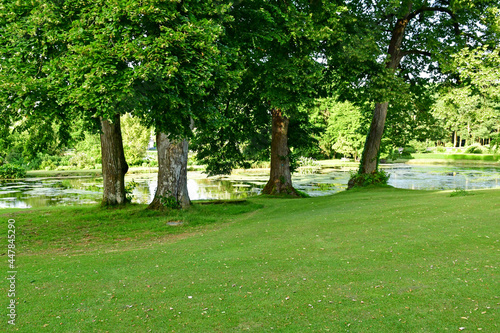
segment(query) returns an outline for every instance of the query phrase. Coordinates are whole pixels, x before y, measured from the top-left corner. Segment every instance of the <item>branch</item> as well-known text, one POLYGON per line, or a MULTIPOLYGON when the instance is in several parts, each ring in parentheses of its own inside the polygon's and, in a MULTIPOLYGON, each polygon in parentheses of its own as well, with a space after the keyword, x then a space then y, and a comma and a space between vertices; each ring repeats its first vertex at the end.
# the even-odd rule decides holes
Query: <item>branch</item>
POLYGON ((407 19, 410 20, 414 18, 420 14, 424 12, 430 12, 428 11, 439 12, 443 12, 448 14, 454 19, 456 18, 455 15, 450 9, 441 7, 423 7, 411 13, 407 16, 407 19))
POLYGON ((411 20, 420 14, 424 12, 442 12, 448 14, 454 21, 453 25, 455 30, 455 34, 460 34, 460 30, 459 25, 456 19, 456 15, 453 12, 453 11, 447 8, 441 7, 423 7, 411 13, 407 16, 407 20, 409 21, 411 20))
POLYGON ((410 54, 414 54, 421 55, 429 57, 433 56, 432 55, 430 52, 418 50, 409 50, 407 51, 403 51, 401 52, 401 56, 403 57, 410 54))

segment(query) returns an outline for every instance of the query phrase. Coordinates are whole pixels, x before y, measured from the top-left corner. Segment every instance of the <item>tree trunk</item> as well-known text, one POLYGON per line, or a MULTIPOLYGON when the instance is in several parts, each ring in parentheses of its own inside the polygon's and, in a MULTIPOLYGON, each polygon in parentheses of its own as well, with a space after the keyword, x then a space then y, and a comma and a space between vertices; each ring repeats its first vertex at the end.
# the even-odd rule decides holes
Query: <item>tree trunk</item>
POLYGON ((359 173, 372 173, 377 170, 380 147, 383 134, 388 107, 388 102, 383 103, 376 103, 371 124, 367 139, 363 151, 359 173))
POLYGON ((453 136, 453 147, 457 147, 457 131, 452 132, 454 133, 453 136))
POLYGON ((290 164, 289 155, 290 151, 288 145, 287 138, 289 119, 282 114, 281 110, 273 109, 272 114, 272 131, 271 154, 271 158, 270 179, 261 193, 274 195, 285 194, 294 196, 298 196, 297 191, 293 188, 291 178, 290 164))
POLYGON ((191 202, 189 198, 187 186, 187 171, 188 149, 188 142, 186 139, 176 142, 169 140, 167 135, 163 133, 157 133, 156 138, 157 142, 158 160, 159 169, 158 174, 158 183, 154 198, 147 209, 162 210, 166 208, 185 208, 190 206, 191 202))
POLYGON ((120 115, 115 115, 113 122, 100 118, 102 132, 100 136, 101 142, 102 163, 103 183, 103 196, 102 205, 121 205, 126 203, 125 184, 124 177, 128 169, 128 165, 125 159, 120 124, 120 115))
MULTIPOLYGON (((384 130, 388 107, 389 102, 379 102, 381 103, 376 103, 370 128, 365 144, 361 159, 360 167, 358 173, 370 174, 376 171, 378 167, 378 161, 381 142, 384 130)), ((386 64, 386 68, 394 72, 398 67, 403 56, 404 56, 400 49, 406 27, 409 19, 405 18, 398 20, 392 32, 392 35, 388 50, 389 59, 386 64)))

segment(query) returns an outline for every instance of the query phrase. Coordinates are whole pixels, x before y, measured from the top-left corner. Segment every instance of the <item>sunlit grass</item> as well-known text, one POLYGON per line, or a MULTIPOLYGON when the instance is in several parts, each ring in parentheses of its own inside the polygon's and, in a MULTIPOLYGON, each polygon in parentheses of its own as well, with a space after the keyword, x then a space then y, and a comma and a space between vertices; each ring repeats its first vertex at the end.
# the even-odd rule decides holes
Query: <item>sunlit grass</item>
POLYGON ((192 210, 167 216, 146 211, 143 206, 131 206, 122 210, 109 210, 86 207, 70 207, 58 209, 10 210, 2 212, 5 226, 8 218, 15 218, 18 232, 18 316, 16 328, 26 332, 50 331, 63 332, 159 332, 225 332, 247 330, 259 331, 402 332, 472 331, 495 332, 499 330, 500 276, 498 269, 500 254, 499 240, 500 190, 474 191, 472 195, 451 197, 449 192, 431 192, 373 188, 344 192, 333 196, 302 199, 282 199, 256 198, 243 205, 219 205, 195 206, 192 210), (189 222, 182 226, 166 226, 166 220, 180 220, 189 222))

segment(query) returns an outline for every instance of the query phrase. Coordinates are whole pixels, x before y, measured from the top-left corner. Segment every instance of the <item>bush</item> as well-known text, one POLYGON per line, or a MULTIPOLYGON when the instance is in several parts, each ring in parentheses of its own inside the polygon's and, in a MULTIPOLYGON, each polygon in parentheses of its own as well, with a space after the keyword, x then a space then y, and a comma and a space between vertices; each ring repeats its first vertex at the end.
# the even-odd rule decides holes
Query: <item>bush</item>
POLYGON ((34 168, 44 170, 56 170, 63 166, 68 166, 69 162, 69 156, 60 156, 58 155, 52 156, 48 154, 44 154, 38 153, 36 159, 29 165, 33 170, 34 168))
POLYGON ((436 152, 441 153, 446 153, 447 151, 445 147, 439 146, 437 147, 436 148, 436 152))
POLYGON ((415 147, 411 146, 406 146, 403 150, 402 154, 405 155, 405 154, 410 155, 417 152, 417 149, 415 147))
POLYGON ((465 151, 465 153, 476 154, 481 154, 483 153, 483 149, 480 145, 474 144, 476 145, 469 146, 465 151))
POLYGON ((391 175, 382 170, 377 170, 372 173, 368 174, 362 173, 352 173, 348 183, 348 188, 359 187, 365 187, 371 185, 387 185, 388 181, 391 175))
POLYGON ((94 169, 96 164, 98 164, 95 158, 92 157, 83 152, 78 152, 78 153, 69 159, 69 165, 77 167, 79 169, 94 169))
POLYGON ((409 143, 409 147, 413 147, 416 151, 418 153, 426 153, 428 152, 427 147, 428 149, 428 144, 425 142, 423 142, 415 140, 411 140, 409 143))
POLYGON ((26 175, 26 169, 22 167, 15 165, 10 164, 7 164, 0 166, 0 179, 15 179, 24 178, 26 175))

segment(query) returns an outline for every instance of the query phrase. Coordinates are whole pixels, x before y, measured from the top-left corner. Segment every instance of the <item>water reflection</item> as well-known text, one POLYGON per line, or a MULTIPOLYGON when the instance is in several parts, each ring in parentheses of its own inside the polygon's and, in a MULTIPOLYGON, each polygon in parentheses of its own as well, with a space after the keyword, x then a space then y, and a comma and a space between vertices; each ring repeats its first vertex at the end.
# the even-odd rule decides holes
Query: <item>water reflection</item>
MULTIPOLYGON (((21 181, 4 182, 0 183, 0 208, 23 208, 58 205, 97 203, 102 199, 102 178, 80 177, 67 177, 63 178, 28 178, 21 181)), ((391 174, 389 184, 397 188, 438 190, 455 189, 465 189, 500 188, 500 169, 493 167, 469 167, 392 165, 382 167, 391 174)), ((218 199, 222 200, 233 199, 242 199, 259 194, 268 179, 268 172, 264 171, 258 172, 250 171, 238 175, 206 178, 202 173, 190 172, 188 176, 188 190, 191 200, 218 199)), ((296 188, 313 196, 327 195, 346 189, 350 171, 346 169, 323 169, 319 174, 294 174, 293 181, 296 188)), ((133 181, 138 185, 132 190, 133 202, 148 204, 152 200, 157 186, 156 174, 126 176, 126 183, 133 181)))

